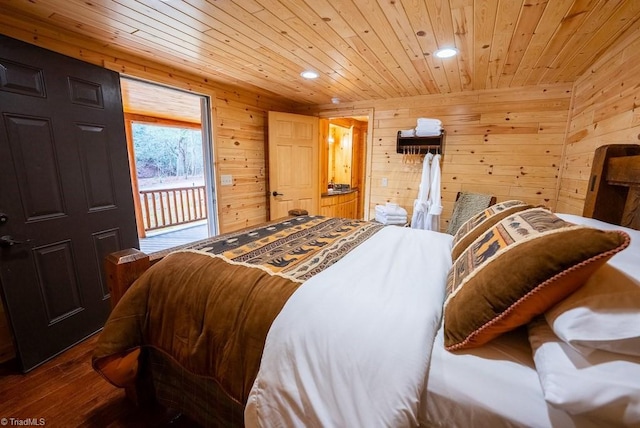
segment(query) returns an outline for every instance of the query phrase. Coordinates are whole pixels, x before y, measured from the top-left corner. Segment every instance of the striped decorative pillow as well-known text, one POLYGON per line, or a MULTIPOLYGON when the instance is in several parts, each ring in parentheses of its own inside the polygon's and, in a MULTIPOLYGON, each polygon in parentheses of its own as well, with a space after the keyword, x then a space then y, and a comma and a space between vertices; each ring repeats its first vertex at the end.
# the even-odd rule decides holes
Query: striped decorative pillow
POLYGON ((533 207, 519 200, 510 200, 495 204, 467 220, 458 230, 454 236, 452 251, 452 260, 455 261, 464 250, 476 239, 501 220, 509 215, 533 207))
POLYGON ((584 284, 591 275, 611 257, 628 246, 630 241, 629 235, 621 231, 604 231, 566 222, 543 208, 532 208, 509 216, 500 221, 472 243, 455 261, 448 276, 444 316, 445 349, 454 350, 479 346, 505 332, 527 323, 535 316, 542 313, 584 284))

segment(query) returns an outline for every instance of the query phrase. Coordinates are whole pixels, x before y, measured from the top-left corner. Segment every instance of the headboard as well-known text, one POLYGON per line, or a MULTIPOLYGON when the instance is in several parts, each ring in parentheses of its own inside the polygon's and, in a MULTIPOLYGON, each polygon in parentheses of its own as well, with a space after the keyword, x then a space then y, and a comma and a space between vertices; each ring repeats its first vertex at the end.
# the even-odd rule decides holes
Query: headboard
POLYGON ((617 144, 601 146, 595 151, 589 184, 584 206, 583 216, 592 218, 635 229, 640 230, 640 145, 634 144, 617 144))

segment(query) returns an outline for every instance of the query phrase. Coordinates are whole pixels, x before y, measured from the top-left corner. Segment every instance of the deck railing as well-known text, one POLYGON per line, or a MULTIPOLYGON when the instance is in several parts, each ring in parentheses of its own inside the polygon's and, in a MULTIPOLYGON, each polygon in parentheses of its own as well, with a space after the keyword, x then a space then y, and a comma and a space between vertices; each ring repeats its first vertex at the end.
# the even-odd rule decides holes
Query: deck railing
POLYGON ((205 186, 194 186, 181 188, 146 190, 139 191, 142 215, 145 231, 154 230, 171 226, 193 222, 207 218, 207 207, 205 186))

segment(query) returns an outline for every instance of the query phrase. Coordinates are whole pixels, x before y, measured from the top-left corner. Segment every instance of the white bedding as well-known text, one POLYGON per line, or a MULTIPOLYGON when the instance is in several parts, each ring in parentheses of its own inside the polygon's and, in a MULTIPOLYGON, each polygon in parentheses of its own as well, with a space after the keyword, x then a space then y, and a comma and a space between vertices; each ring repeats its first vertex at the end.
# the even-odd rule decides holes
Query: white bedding
MULTIPOLYGON (((420 421, 422 426, 435 427, 602 427, 602 421, 596 421, 584 416, 574 416, 546 402, 540 379, 534 362, 526 328, 521 328, 500 337, 481 347, 464 352, 452 353, 444 350, 442 328, 438 333, 433 349, 427 383, 421 402, 420 421)), ((640 266, 638 256, 640 252, 640 232, 624 229, 633 236, 631 246, 611 259, 608 264, 622 270, 628 274, 640 278, 640 266)), ((621 227, 596 220, 568 214, 557 214, 564 220, 605 230, 615 230, 621 227)), ((565 385, 568 389, 574 385, 565 385)))
POLYGON ((419 398, 423 388, 433 341, 440 322, 446 277, 451 264, 450 254, 452 235, 391 226, 385 228, 347 255, 339 262, 304 283, 289 300, 274 322, 268 334, 260 368, 245 410, 246 427, 404 427, 418 425, 419 398))
POLYGON ((433 349, 427 384, 421 401, 420 418, 420 425, 427 427, 486 427, 490 428, 511 427, 596 427, 600 425, 589 422, 586 418, 574 417, 548 404, 545 400, 532 357, 526 330, 520 329, 506 334, 481 347, 464 352, 453 353, 444 350, 442 328, 438 333, 433 349))
MULTIPOLYGON (((444 234, 392 226, 385 228, 334 265, 309 280, 292 296, 274 322, 268 335, 260 368, 245 410, 246 427, 493 427, 595 427, 601 425, 583 416, 574 416, 546 402, 525 328, 504 335, 482 347, 463 352, 452 353, 444 350, 441 319, 446 277, 451 265, 450 253, 452 236, 444 234), (390 258, 398 261, 389 265, 390 258)), ((640 270, 637 255, 638 236, 633 235, 631 247, 610 259, 609 264, 636 275, 640 270)), ((559 215, 566 220, 604 229, 618 228, 602 222, 577 216, 559 215)))

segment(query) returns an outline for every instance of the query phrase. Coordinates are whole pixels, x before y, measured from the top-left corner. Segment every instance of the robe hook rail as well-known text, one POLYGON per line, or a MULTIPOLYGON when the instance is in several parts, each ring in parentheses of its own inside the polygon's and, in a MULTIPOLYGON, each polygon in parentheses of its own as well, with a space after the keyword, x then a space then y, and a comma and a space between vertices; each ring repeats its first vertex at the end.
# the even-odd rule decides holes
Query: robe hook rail
POLYGON ((430 154, 433 149, 433 155, 441 154, 440 149, 441 149, 440 145, 403 145, 402 148, 402 163, 411 164, 422 163, 425 155, 430 154))

